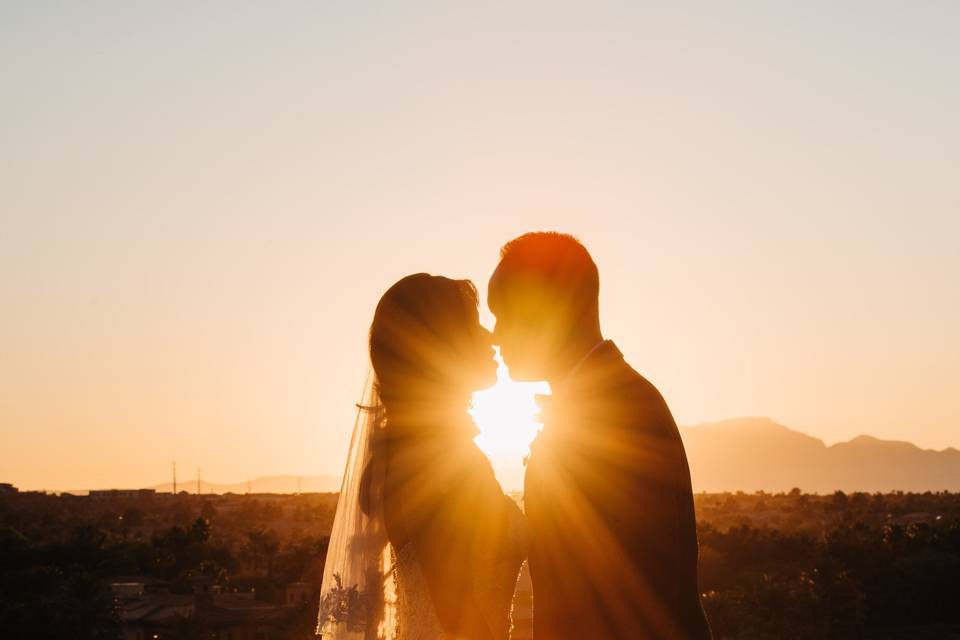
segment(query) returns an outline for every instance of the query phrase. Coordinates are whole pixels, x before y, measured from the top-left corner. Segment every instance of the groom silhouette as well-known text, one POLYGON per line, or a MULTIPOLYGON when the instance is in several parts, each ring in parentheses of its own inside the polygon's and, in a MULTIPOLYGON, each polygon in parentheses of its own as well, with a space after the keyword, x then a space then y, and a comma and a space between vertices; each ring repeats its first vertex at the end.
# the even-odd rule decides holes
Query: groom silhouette
POLYGON ((541 400, 543 429, 532 444, 526 470, 524 504, 529 526, 529 565, 534 595, 534 640, 570 639, 685 638, 703 640, 712 637, 699 598, 697 579, 698 547, 689 469, 683 445, 672 414, 657 389, 626 363, 620 350, 601 334, 598 306, 599 282, 597 267, 584 246, 570 235, 539 231, 516 238, 501 248, 501 260, 489 283, 489 306, 496 318, 494 338, 514 380, 548 380, 553 394, 541 400))

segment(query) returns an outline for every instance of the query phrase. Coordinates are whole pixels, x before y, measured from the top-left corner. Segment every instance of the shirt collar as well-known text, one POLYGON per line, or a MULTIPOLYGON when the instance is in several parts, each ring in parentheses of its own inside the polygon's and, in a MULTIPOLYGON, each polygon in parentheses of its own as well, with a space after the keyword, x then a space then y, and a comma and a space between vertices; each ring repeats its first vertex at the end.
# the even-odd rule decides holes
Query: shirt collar
MULTIPOLYGON (((551 386, 551 394, 535 394, 535 403, 540 407, 541 411, 534 419, 538 422, 545 425, 549 419, 549 415, 555 398, 557 398, 569 384, 585 363, 602 347, 608 344, 614 344, 609 340, 601 340, 594 345, 577 363, 555 387, 551 386)), ((538 440, 542 435, 544 431, 541 431, 538 440)))
POLYGON ((569 381, 573 379, 575 375, 589 358, 599 349, 606 344, 610 342, 609 340, 600 340, 588 351, 566 375, 558 385, 558 389, 567 385, 569 381))

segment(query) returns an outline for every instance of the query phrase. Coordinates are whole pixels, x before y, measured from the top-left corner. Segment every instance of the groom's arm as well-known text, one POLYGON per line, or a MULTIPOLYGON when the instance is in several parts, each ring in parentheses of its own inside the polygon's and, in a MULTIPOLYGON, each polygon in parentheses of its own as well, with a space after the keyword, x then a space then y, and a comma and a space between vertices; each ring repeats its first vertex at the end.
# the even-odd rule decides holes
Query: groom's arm
POLYGON ((623 430, 610 433, 611 447, 603 462, 600 477, 592 483, 592 501, 596 506, 599 531, 605 530, 608 550, 603 559, 606 565, 606 577, 598 587, 601 598, 609 603, 609 612, 621 630, 643 630, 643 637, 681 637, 675 617, 678 521, 674 487, 669 474, 670 449, 662 439, 650 434, 648 427, 634 424, 623 430))

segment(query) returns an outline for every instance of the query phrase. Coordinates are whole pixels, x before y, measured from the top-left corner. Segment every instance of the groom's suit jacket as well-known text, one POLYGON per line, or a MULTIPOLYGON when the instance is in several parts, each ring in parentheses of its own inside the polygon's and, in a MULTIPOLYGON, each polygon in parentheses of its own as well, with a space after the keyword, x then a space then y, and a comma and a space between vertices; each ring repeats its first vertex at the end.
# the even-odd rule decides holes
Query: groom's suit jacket
POLYGON ((609 340, 594 350, 544 404, 543 429, 533 442, 526 470, 524 504, 530 531, 529 563, 534 593, 534 640, 571 639, 711 638, 700 601, 697 580, 698 547, 689 469, 683 445, 672 414, 657 389, 627 364, 618 348, 609 340))

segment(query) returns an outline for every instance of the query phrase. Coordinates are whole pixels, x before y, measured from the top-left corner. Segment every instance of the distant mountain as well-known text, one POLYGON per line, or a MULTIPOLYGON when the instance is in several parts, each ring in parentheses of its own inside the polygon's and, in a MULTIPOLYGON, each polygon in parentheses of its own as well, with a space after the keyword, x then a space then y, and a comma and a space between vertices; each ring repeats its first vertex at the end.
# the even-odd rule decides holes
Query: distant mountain
MULTIPOLYGON (((200 487, 203 494, 211 493, 215 494, 232 493, 242 494, 247 492, 254 493, 295 493, 299 491, 304 493, 321 492, 336 492, 340 490, 340 479, 329 475, 309 476, 280 475, 274 476, 258 477, 249 481, 249 490, 247 482, 228 484, 209 483, 201 480, 200 487)), ((196 494, 197 484, 195 480, 186 480, 178 483, 177 490, 196 494)), ((166 483, 152 487, 158 492, 172 492, 172 483, 166 483)))
MULTIPOLYGON (((847 442, 827 446, 819 439, 790 429, 768 418, 752 417, 732 419, 680 428, 689 461, 694 490, 711 492, 764 490, 770 492, 789 491, 793 486, 812 493, 831 493, 837 490, 874 492, 905 491, 960 491, 960 451, 952 447, 941 451, 925 450, 907 442, 883 440, 863 434, 847 442)), ((254 478, 249 483, 249 493, 294 493, 299 492, 339 492, 341 478, 329 475, 310 476, 281 475, 254 478)), ((201 493, 248 493, 248 482, 228 484, 201 482, 201 493)), ((521 487, 522 470, 510 468, 505 480, 521 487)), ((187 479, 178 484, 178 490, 196 494, 196 481, 187 479)), ((172 492, 172 483, 165 483, 152 488, 159 492, 172 492)), ((86 494, 85 490, 70 493, 86 494)))
POLYGON ((870 492, 960 490, 960 451, 951 447, 942 451, 924 450, 908 442, 882 440, 865 435, 827 447, 821 440, 790 429, 767 418, 740 418, 681 428, 695 491, 787 491, 796 486, 806 492, 831 493, 837 490, 870 492))

